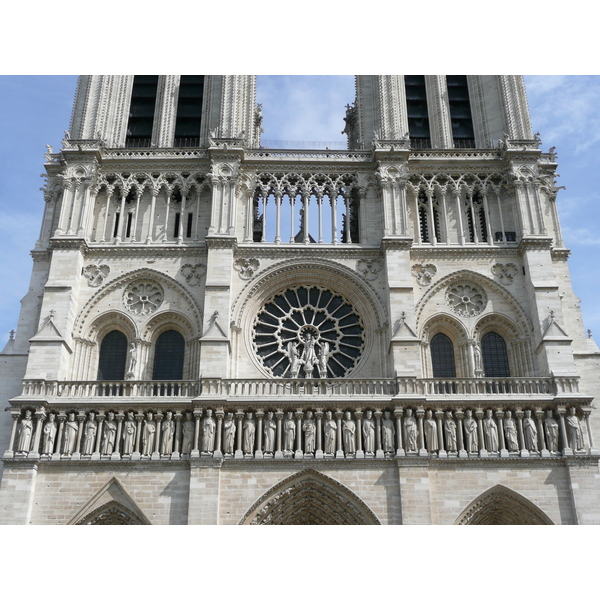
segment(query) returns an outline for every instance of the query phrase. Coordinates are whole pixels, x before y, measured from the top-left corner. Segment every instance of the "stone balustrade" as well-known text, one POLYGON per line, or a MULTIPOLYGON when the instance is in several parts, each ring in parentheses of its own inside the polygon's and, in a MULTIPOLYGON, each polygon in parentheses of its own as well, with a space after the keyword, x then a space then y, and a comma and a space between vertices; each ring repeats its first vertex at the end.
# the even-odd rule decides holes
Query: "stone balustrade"
POLYGON ((326 400, 300 406, 261 399, 252 408, 221 401, 189 407, 157 405, 151 407, 98 405, 92 409, 77 404, 62 408, 51 406, 12 408, 13 425, 8 449, 4 454, 4 459, 78 460, 169 460, 207 457, 241 459, 302 459, 382 459, 399 457, 450 458, 466 459, 524 457, 547 458, 578 455, 597 455, 589 425, 591 407, 527 401, 448 406, 443 403, 379 402, 367 401, 344 405, 326 400))

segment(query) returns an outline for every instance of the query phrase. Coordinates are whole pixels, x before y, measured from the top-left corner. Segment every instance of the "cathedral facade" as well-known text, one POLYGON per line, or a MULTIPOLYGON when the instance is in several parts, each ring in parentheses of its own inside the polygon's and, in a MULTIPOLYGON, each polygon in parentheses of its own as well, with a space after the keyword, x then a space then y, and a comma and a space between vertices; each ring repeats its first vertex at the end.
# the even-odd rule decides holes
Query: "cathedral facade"
POLYGON ((521 76, 356 76, 356 102, 343 113, 348 150, 271 149, 261 146, 262 116, 254 76, 82 76, 79 80, 71 124, 60 151, 46 154, 45 209, 28 294, 24 297, 17 331, 0 356, 0 438, 3 466, 0 488, 0 524, 600 524, 600 473, 594 437, 600 435, 600 417, 591 402, 600 393, 600 350, 584 332, 578 300, 572 289, 556 206, 556 153, 541 151, 539 134, 533 134, 521 76))

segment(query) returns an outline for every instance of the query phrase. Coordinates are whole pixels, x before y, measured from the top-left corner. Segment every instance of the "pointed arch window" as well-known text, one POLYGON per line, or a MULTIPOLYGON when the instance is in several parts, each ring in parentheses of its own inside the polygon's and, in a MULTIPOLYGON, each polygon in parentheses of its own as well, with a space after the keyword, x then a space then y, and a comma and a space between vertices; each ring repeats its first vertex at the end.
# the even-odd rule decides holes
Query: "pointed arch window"
POLYGON ((431 148, 431 141, 426 90, 425 79, 424 75, 405 75, 404 79, 406 96, 409 133, 411 147, 415 149, 426 148, 431 148))
POLYGON ((449 337, 442 333, 438 333, 432 338, 430 346, 431 351, 432 369, 434 378, 456 378, 456 370, 453 344, 449 337))
POLYGON ((487 243, 488 239, 487 230, 487 224, 484 205, 482 197, 479 191, 474 191, 472 198, 467 200, 466 210, 469 233, 469 238, 471 243, 475 243, 482 242, 487 243))
POLYGON ((128 147, 150 147, 151 143, 158 86, 158 75, 137 75, 134 76, 125 144, 128 147))
POLYGON ((204 75, 182 75, 180 79, 175 128, 175 140, 174 145, 177 147, 196 147, 200 145, 200 135, 202 116, 204 89, 204 75))
POLYGON ((124 381, 125 375, 128 342, 125 334, 117 330, 113 330, 106 335, 101 342, 97 378, 100 381, 124 381))
POLYGON ((495 332, 490 332, 483 336, 481 343, 483 367, 485 377, 510 377, 508 354, 506 344, 503 338, 495 332))
POLYGON ((179 380, 183 379, 183 373, 185 349, 185 341, 182 335, 178 331, 172 330, 168 330, 161 334, 156 341, 153 368, 153 380, 179 380))
POLYGON ((418 194, 418 208, 420 235, 421 243, 433 243, 435 235, 435 241, 439 242, 441 240, 440 217, 437 201, 434 197, 430 200, 424 190, 420 190, 418 194), (433 215, 433 225, 431 222, 431 215, 433 215))
POLYGON ((466 75, 448 75, 446 79, 451 121, 453 139, 455 148, 475 148, 475 139, 467 79, 466 75))

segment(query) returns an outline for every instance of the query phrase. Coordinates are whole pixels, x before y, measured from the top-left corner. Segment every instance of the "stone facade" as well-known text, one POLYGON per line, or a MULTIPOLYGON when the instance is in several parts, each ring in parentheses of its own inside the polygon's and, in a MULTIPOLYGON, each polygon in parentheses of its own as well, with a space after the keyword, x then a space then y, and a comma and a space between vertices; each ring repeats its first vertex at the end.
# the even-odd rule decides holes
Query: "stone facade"
POLYGON ((593 441, 600 433, 600 419, 591 402, 598 395, 600 351, 583 330, 556 211, 555 154, 542 152, 530 125, 523 82, 519 76, 422 77, 358 76, 356 102, 346 113, 347 151, 271 150, 260 146, 262 111, 255 104, 255 79, 250 76, 161 77, 81 76, 70 131, 60 152, 47 155, 46 205, 28 294, 24 298, 17 334, 2 352, 0 439, 4 453, 0 500, 2 524, 265 524, 591 524, 600 522, 598 453, 593 441), (186 96, 199 103, 186 122, 186 96))

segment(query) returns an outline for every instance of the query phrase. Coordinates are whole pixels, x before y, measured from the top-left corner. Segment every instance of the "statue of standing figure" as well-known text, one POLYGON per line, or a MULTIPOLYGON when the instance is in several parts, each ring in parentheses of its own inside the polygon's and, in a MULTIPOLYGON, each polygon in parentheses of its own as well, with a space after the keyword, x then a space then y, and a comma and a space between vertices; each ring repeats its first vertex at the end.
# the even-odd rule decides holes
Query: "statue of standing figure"
POLYGON ((90 411, 88 420, 85 425, 84 442, 82 455, 90 455, 94 453, 94 448, 97 432, 97 423, 95 419, 95 414, 90 411))
POLYGON ((466 438, 466 444, 467 452, 472 453, 478 452, 479 448, 478 440, 477 435, 477 424, 476 420, 472 416, 472 410, 465 410, 464 426, 466 438))
POLYGON ((385 453, 393 453, 395 450, 395 426, 393 421, 390 417, 390 411, 384 411, 383 418, 381 425, 382 439, 382 448, 385 453))
POLYGON ((223 444, 224 448, 224 455, 234 455, 234 450, 235 434, 237 428, 233 418, 233 413, 228 413, 225 418, 223 425, 224 434, 223 432, 224 442, 223 444))
POLYGON ((364 418, 362 424, 362 431, 363 435, 364 449, 365 453, 370 454, 375 454, 375 423, 372 417, 372 410, 367 410, 364 418))
POLYGON ((161 455, 167 456, 173 453, 173 447, 175 424, 172 418, 172 412, 168 411, 166 414, 166 419, 162 422, 161 429, 162 433, 161 442, 161 455))
POLYGON ((304 420, 302 425, 302 429, 304 433, 304 450, 305 454, 314 454, 315 450, 315 440, 316 426, 312 411, 307 411, 306 416, 304 420))
POLYGON ((30 451, 32 439, 33 423, 31 416, 32 412, 26 409, 25 416, 22 418, 19 430, 19 438, 17 448, 17 452, 23 453, 27 453, 30 451))
POLYGON ((128 378, 133 378, 135 375, 135 369, 137 362, 137 348, 135 342, 131 342, 129 346, 129 362, 127 370, 127 374, 128 378))
POLYGON ((523 431, 525 448, 530 451, 538 451, 538 445, 537 428, 535 423, 531 415, 531 410, 526 410, 524 414, 523 425, 523 431))
POLYGON ((273 454, 275 451, 275 445, 276 433, 277 425, 273 417, 273 412, 269 411, 267 414, 263 424, 264 442, 264 452, 267 454, 273 454))
POLYGON ((558 452, 559 444, 559 426, 557 422, 553 417, 552 410, 547 410, 546 414, 546 418, 544 423, 544 427, 546 434, 548 450, 551 452, 558 452))
POLYGON ((68 418, 65 424, 65 428, 63 436, 63 455, 70 456, 75 452, 78 432, 78 424, 75 420, 75 413, 69 413, 68 418))
POLYGON ((447 452, 457 452, 457 426, 451 411, 446 411, 446 417, 444 423, 444 427, 446 443, 447 452))
POLYGON ((125 456, 131 455, 134 451, 135 437, 137 429, 137 426, 134 419, 134 412, 129 412, 123 426, 123 439, 122 454, 125 456))
POLYGON ((212 414, 212 409, 206 409, 206 415, 202 422, 202 452, 207 453, 211 453, 214 451, 214 447, 216 427, 216 422, 212 414))
POLYGON ((332 417, 331 411, 327 411, 325 414, 324 424, 325 454, 330 455, 334 455, 336 451, 337 423, 332 417))
POLYGON ((404 430, 405 438, 406 452, 418 452, 417 439, 417 423, 415 418, 412 414, 412 409, 408 408, 406 410, 406 415, 404 419, 404 430))
POLYGON ((493 417, 493 411, 489 408, 486 412, 486 417, 483 421, 483 426, 485 446, 488 452, 492 452, 497 453, 499 448, 498 443, 498 430, 497 425, 493 417))
POLYGON ((286 412, 286 418, 284 422, 284 451, 289 452, 294 452, 294 444, 296 433, 296 424, 294 421, 292 412, 286 412))
POLYGON ((316 342, 316 338, 311 332, 306 332, 303 351, 301 359, 306 378, 312 378, 315 365, 318 363, 318 358, 315 350, 316 342))
POLYGON ((320 345, 318 360, 318 366, 320 378, 327 378, 327 364, 329 353, 329 343, 325 341, 320 345))
POLYGON ((54 413, 50 413, 48 417, 48 422, 44 426, 43 430, 43 434, 42 455, 51 455, 53 452, 57 429, 54 413))
POLYGON ((243 425, 243 450, 245 455, 251 455, 254 453, 255 435, 255 423, 252 417, 254 415, 250 412, 246 414, 246 419, 243 425))
POLYGON ((290 378, 298 378, 299 373, 301 365, 300 357, 299 359, 298 354, 298 344, 292 341, 289 341, 287 346, 287 350, 290 367, 290 378))
POLYGON ((114 412, 109 412, 107 419, 103 426, 101 448, 101 454, 106 455, 112 454, 114 451, 116 436, 117 425, 115 421, 115 417, 114 412))
POLYGON ((515 421, 512 417, 512 414, 510 410, 507 410, 505 414, 504 424, 504 428, 506 437, 507 444, 509 452, 517 452, 519 449, 517 434, 517 429, 515 421))
POLYGON ((349 411, 346 411, 344 417, 342 424, 343 439, 344 449, 346 455, 356 453, 356 443, 355 441, 356 425, 349 411))
POLYGON ((433 417, 433 414, 431 410, 426 411, 424 426, 424 432, 426 444, 427 451, 431 453, 439 451, 439 444, 437 430, 437 424, 433 417))
POLYGON ((149 456, 153 452, 156 430, 156 421, 153 420, 153 416, 152 412, 148 412, 146 421, 145 421, 142 432, 142 456, 149 456))
POLYGON ((579 451, 584 449, 583 435, 580 422, 577 416, 575 407, 571 407, 569 410, 569 414, 565 417, 566 427, 570 446, 574 452, 579 451))

